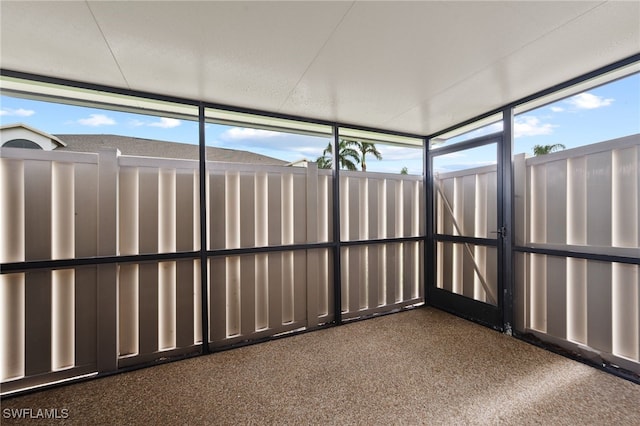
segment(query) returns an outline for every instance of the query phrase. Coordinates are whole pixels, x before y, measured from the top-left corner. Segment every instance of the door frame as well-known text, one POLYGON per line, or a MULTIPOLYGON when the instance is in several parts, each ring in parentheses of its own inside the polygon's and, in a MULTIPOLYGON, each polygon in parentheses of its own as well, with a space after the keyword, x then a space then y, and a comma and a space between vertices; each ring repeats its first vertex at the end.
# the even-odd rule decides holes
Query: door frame
POLYGON ((429 305, 507 333, 511 334, 512 302, 512 290, 511 215, 511 120, 512 114, 504 115, 503 121, 505 125, 503 131, 479 137, 434 150, 428 149, 426 155, 428 183, 426 205, 428 214, 427 221, 427 252, 428 278, 426 284, 426 300, 429 305), (496 143, 496 163, 497 168, 496 183, 496 225, 499 232, 495 240, 491 239, 449 235, 436 233, 435 189, 433 171, 433 161, 436 157, 496 143), (437 287, 436 283, 437 265, 437 242, 467 243, 489 247, 496 247, 497 251, 496 275, 497 279, 497 305, 493 305, 472 299, 437 287))

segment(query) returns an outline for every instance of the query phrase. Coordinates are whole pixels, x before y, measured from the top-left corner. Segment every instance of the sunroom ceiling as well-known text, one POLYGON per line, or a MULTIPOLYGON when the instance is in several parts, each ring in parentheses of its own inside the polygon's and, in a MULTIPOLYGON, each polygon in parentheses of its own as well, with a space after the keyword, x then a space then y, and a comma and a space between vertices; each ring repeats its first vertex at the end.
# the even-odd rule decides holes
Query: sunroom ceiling
POLYGON ((536 92, 640 52, 640 1, 548 2, 432 2, 269 2, 187 2, 45 1, 1 1, 0 64, 1 68, 268 111, 424 135, 430 134, 536 92))

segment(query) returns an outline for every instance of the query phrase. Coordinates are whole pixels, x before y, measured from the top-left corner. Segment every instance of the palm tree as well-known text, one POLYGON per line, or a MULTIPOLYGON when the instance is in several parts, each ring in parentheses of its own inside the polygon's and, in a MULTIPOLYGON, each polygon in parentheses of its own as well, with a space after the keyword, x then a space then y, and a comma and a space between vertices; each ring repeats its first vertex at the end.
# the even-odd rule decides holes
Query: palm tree
MULTIPOLYGON (((339 152, 338 156, 339 160, 339 164, 341 168, 353 171, 357 170, 356 164, 360 164, 360 159, 358 151, 355 149, 357 142, 341 139, 339 142, 339 152)), ((332 145, 330 142, 323 151, 323 155, 316 160, 319 168, 330 169, 333 165, 333 158, 332 145)))
POLYGON ((332 165, 332 157, 329 155, 322 153, 324 154, 316 159, 318 160, 316 160, 318 168, 325 169, 331 169, 332 165))
POLYGON ((360 152, 360 160, 362 171, 366 171, 366 163, 365 159, 367 154, 371 154, 378 160, 382 160, 382 155, 377 149, 374 143, 364 142, 354 142, 360 152))
POLYGON ((560 143, 556 143, 558 144, 546 145, 534 145, 533 150, 534 155, 536 156, 548 154, 552 152, 566 148, 565 145, 564 145, 560 143))

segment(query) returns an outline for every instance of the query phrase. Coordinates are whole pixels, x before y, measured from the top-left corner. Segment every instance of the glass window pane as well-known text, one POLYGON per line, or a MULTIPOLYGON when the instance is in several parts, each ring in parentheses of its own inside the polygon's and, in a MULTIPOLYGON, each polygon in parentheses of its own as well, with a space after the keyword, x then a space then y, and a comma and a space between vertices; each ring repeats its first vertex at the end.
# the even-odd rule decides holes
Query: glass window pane
POLYGON ((3 79, 1 100, 0 133, 2 149, 0 171, 5 177, 0 194, 3 204, 13 206, 0 217, 0 226, 4 235, 10 235, 13 243, 2 250, 0 261, 21 261, 114 255, 129 255, 191 251, 199 249, 198 190, 198 116, 196 107, 52 85, 30 83, 23 80, 7 82, 3 79), (39 150, 11 148, 15 140, 29 141, 38 146, 39 150))
POLYGON ((207 148, 209 249, 289 245, 331 241, 332 237, 332 171, 318 167, 315 161, 332 141, 331 127, 247 114, 233 113, 223 114, 220 110, 206 110, 206 142, 207 148), (310 228, 306 225, 312 220, 317 225, 310 228))
POLYGON ((586 246, 603 247, 639 248, 638 208, 638 171, 640 164, 640 74, 636 73, 603 85, 587 89, 579 93, 518 115, 515 119, 515 145, 514 166, 516 205, 516 236, 519 245, 536 244, 554 244, 556 248, 584 251, 586 246))
POLYGON ((436 233, 443 234, 482 238, 497 238, 497 168, 496 164, 497 144, 491 144, 433 157, 434 194, 436 223, 436 233))
POLYGON ((341 128, 339 136, 339 160, 341 168, 340 179, 341 237, 344 240, 363 240, 417 236, 424 235, 423 158, 424 152, 421 139, 396 136, 341 128))

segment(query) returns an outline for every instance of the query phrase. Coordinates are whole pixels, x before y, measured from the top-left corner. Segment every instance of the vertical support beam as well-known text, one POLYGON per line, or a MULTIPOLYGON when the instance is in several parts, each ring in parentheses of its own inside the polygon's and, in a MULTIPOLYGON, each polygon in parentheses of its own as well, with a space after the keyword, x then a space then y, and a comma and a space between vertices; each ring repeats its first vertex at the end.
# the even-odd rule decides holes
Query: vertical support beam
MULTIPOLYGON (((413 227, 413 204, 417 201, 414 196, 412 181, 400 179, 402 183, 403 199, 403 214, 404 236, 413 236, 415 235, 413 227)), ((401 301, 411 300, 413 281, 412 270, 412 257, 411 253, 412 245, 411 243, 402 243, 400 249, 403 254, 403 284, 401 294, 401 301)))
POLYGON ((425 235, 423 264, 424 262, 424 297, 426 306, 430 304, 430 289, 436 288, 436 254, 434 236, 434 230, 435 208, 433 197, 433 182, 432 163, 430 153, 430 138, 424 138, 423 143, 423 176, 424 204, 425 208, 424 217, 425 235))
POLYGON ((201 288, 201 318, 202 340, 202 353, 205 354, 209 353, 209 326, 208 283, 208 273, 207 250, 206 201, 206 177, 207 179, 206 166, 205 133, 205 108, 202 102, 199 106, 199 196, 200 218, 200 266, 201 288))
MULTIPOLYGON (((320 259, 318 250, 306 250, 306 293, 307 297, 306 304, 306 321, 307 327, 314 327, 318 325, 319 309, 319 294, 320 280, 319 261, 320 259)), ((306 181, 306 242, 311 243, 318 241, 318 219, 320 210, 318 204, 318 189, 319 184, 317 163, 309 163, 307 168, 306 181)))
MULTIPOLYGON (((97 368, 100 373, 117 370, 118 352, 118 264, 112 264, 98 265, 97 298, 98 302, 97 311, 98 340, 97 345, 97 368)), ((98 172, 98 256, 114 256, 118 254, 118 150, 106 148, 99 151, 98 172)))
MULTIPOLYGON (((514 219, 512 231, 512 240, 516 246, 524 246, 526 239, 526 213, 527 209, 526 176, 526 171, 525 154, 521 153, 516 155, 513 160, 513 191, 514 195, 512 207, 514 214, 514 219)), ((521 255, 518 259, 514 254, 514 269, 512 294, 514 311, 513 326, 516 330, 522 331, 526 326, 525 316, 528 309, 526 302, 526 271, 524 259, 525 255, 521 255)))
POLYGON ((514 113, 513 108, 504 108, 503 113, 503 137, 499 153, 501 166, 499 170, 498 182, 499 206, 498 223, 502 223, 504 231, 498 249, 498 271, 503 271, 498 277, 498 301, 502 309, 503 329, 505 333, 511 334, 514 320, 513 304, 514 296, 514 257, 513 253, 514 241, 514 192, 513 181, 514 175, 512 158, 513 146, 514 113))
POLYGON ((334 270, 333 276, 334 280, 334 323, 338 325, 342 324, 341 272, 340 215, 340 178, 338 154, 339 152, 339 129, 337 125, 333 125, 333 139, 332 143, 333 161, 332 160, 333 168, 332 170, 333 174, 333 224, 334 260, 333 264, 334 270))

